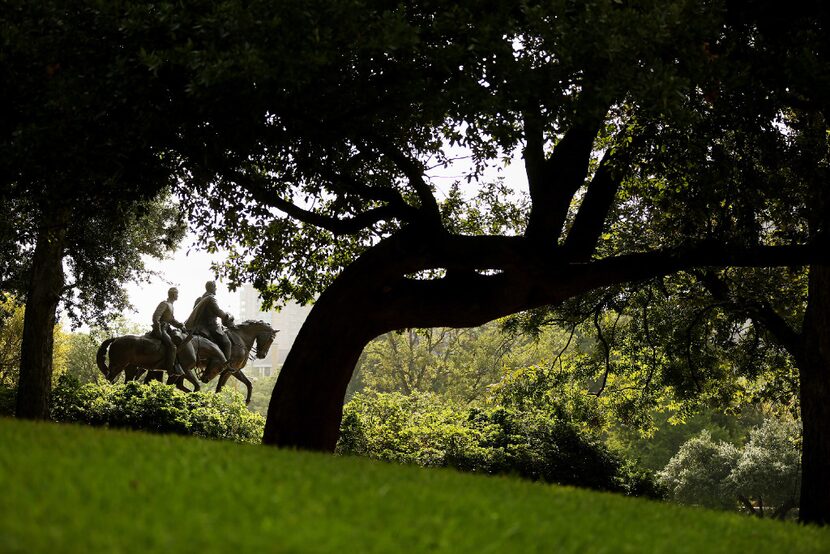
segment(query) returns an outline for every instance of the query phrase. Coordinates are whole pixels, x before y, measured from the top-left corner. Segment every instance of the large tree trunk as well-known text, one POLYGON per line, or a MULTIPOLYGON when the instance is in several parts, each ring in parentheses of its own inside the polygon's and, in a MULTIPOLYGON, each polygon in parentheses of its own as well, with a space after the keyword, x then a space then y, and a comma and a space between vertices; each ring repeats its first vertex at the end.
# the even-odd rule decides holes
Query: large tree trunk
POLYGON ((362 301, 362 295, 341 293, 342 287, 332 287, 323 294, 315 304, 299 333, 280 372, 269 406, 263 440, 265 444, 294 447, 311 450, 333 451, 337 443, 345 393, 355 367, 365 345, 378 334, 366 322, 368 302, 362 301))
MULTIPOLYGON (((803 432, 802 457, 802 481, 799 514, 801 522, 825 525, 830 523, 830 265, 825 261, 810 266, 807 306, 805 311, 802 333, 802 349, 799 362, 800 378, 800 403, 803 432)), ((811 240, 826 252, 830 246, 830 193, 826 185, 826 171, 814 172, 826 162, 828 149, 827 134, 827 121, 822 113, 806 113, 800 122, 802 134, 808 146, 801 161, 807 175, 813 177, 807 182, 809 191, 808 220, 811 240)))
POLYGON ((808 304, 804 320, 802 356, 799 361, 801 414, 803 427, 802 466, 802 483, 800 503, 800 520, 805 523, 830 524, 830 265, 813 265, 810 270, 808 304))
POLYGON ((53 335, 56 319, 57 306, 64 286, 63 253, 65 237, 65 229, 40 229, 32 263, 31 277, 26 298, 26 304, 21 351, 21 363, 17 396, 16 417, 32 419, 48 419, 52 379, 53 335))
POLYGON ((405 328, 445 326, 464 327, 479 325, 495 318, 529 307, 531 287, 521 286, 522 275, 514 279, 496 276, 484 277, 472 273, 463 277, 420 281, 405 277, 420 270, 438 266, 433 258, 444 258, 448 236, 420 236, 404 231, 373 247, 343 271, 318 299, 297 337, 281 370, 270 402, 263 439, 265 444, 333 452, 338 438, 345 393, 361 353, 370 340, 386 332, 405 328))

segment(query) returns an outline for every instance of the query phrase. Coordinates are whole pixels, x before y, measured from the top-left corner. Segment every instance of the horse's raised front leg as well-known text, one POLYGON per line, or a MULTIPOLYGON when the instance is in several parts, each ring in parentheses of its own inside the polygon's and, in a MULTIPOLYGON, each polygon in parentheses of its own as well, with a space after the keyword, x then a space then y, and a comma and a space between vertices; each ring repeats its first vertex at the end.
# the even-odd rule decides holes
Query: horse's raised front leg
POLYGON ((190 368, 184 370, 184 375, 179 377, 180 382, 183 384, 184 379, 186 379, 192 384, 194 388, 193 392, 197 392, 201 389, 198 379, 193 372, 194 371, 190 368))
POLYGON ((184 385, 185 376, 181 375, 169 374, 166 385, 175 385, 177 389, 188 393, 193 392, 184 385))
POLYGON ((250 404, 252 396, 252 382, 244 374, 241 369, 233 373, 233 376, 238 380, 242 382, 246 386, 247 390, 246 405, 250 404))

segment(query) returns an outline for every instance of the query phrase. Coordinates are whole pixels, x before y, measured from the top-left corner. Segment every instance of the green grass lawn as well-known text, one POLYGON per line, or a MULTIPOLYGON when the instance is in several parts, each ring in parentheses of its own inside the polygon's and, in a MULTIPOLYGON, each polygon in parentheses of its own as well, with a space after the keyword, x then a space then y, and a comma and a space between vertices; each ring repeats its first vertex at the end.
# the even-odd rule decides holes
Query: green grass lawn
POLYGON ((529 482, 386 464, 357 458, 345 458, 175 436, 161 436, 66 425, 24 422, 0 418, 0 552, 233 552, 246 553, 269 552, 595 552, 830 552, 830 530, 801 526, 529 482))

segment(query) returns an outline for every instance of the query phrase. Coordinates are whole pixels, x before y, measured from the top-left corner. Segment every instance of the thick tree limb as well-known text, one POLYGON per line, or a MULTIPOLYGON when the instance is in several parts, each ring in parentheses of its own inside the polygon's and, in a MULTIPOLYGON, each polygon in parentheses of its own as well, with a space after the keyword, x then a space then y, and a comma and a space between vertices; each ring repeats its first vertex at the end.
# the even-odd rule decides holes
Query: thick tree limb
MULTIPOLYGON (((384 319, 400 321, 400 327, 477 326, 505 315, 546 305, 556 305, 569 298, 600 287, 652 278, 698 267, 715 266, 756 266, 801 265, 827 258, 830 254, 813 246, 760 246, 752 248, 728 249, 703 242, 693 247, 619 256, 585 264, 553 263, 535 254, 523 260, 522 252, 514 252, 512 259, 503 252, 492 257, 489 261, 509 261, 509 268, 500 273, 484 275, 475 272, 461 273, 441 279, 422 280, 397 277, 388 272, 384 278, 382 301, 377 313, 384 319)), ((453 237, 445 244, 450 245, 437 258, 425 253, 416 260, 399 248, 397 252, 405 257, 397 268, 406 267, 408 272, 439 267, 439 261, 449 260, 455 249, 468 242, 453 237)), ((360 271, 360 280, 376 290, 366 278, 368 267, 360 271)), ((459 251, 455 262, 460 266, 464 260, 464 253, 459 251)), ((494 241, 497 250, 509 243, 494 241)))
MULTIPOLYGON (((541 122, 542 118, 537 105, 533 110, 524 113, 524 126, 525 144, 523 155, 531 199, 535 205, 538 201, 541 210, 545 187, 549 180, 548 172, 548 165, 544 150, 544 129, 541 122)), ((539 219, 538 213, 534 217, 534 221, 539 219)))
POLYGON ((191 168, 193 178, 204 184, 210 183, 217 175, 244 188, 259 202, 275 208, 300 221, 329 231, 336 235, 354 234, 369 228, 379 222, 396 219, 402 222, 415 223, 419 218, 418 210, 407 203, 397 190, 389 188, 371 187, 349 176, 332 171, 323 177, 329 179, 333 191, 341 190, 369 201, 382 202, 386 205, 373 208, 347 219, 328 216, 304 209, 281 197, 274 191, 269 188, 270 182, 267 177, 255 173, 239 171, 224 171, 220 169, 229 165, 219 153, 198 151, 189 153, 192 159, 201 159, 202 163, 191 168))
POLYGON ((525 163, 528 176, 531 201, 531 208, 525 236, 534 242, 549 247, 555 246, 558 242, 573 196, 584 183, 587 176, 593 144, 605 114, 605 110, 583 113, 561 139, 548 159, 544 159, 544 131, 533 113, 525 116, 526 134, 525 163))
POLYGON ((591 258, 597 246, 608 213, 612 205, 623 176, 623 171, 619 166, 621 154, 606 153, 603 158, 593 178, 583 199, 565 243, 565 248, 570 259, 574 261, 585 261, 591 258))

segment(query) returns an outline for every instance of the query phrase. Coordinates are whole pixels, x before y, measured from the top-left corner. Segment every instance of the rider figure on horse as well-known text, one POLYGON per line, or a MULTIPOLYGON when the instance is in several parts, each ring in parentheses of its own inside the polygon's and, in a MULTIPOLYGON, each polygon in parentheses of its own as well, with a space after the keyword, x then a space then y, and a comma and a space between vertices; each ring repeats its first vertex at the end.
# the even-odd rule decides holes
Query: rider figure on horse
POLYGON ((215 342, 229 361, 231 356, 231 341, 216 318, 221 319, 222 323, 227 326, 233 324, 233 317, 219 308, 215 297, 216 285, 214 281, 207 281, 205 286, 206 292, 195 301, 193 311, 186 321, 185 326, 196 334, 200 334, 215 342))
POLYGON ((174 287, 168 290, 168 297, 166 301, 160 302, 153 314, 152 319, 152 327, 151 336, 161 340, 165 350, 164 368, 168 373, 168 375, 183 375, 183 371, 176 359, 177 348, 170 336, 169 331, 170 325, 183 329, 184 325, 175 319, 173 311, 173 304, 178 298, 178 289, 174 287))

